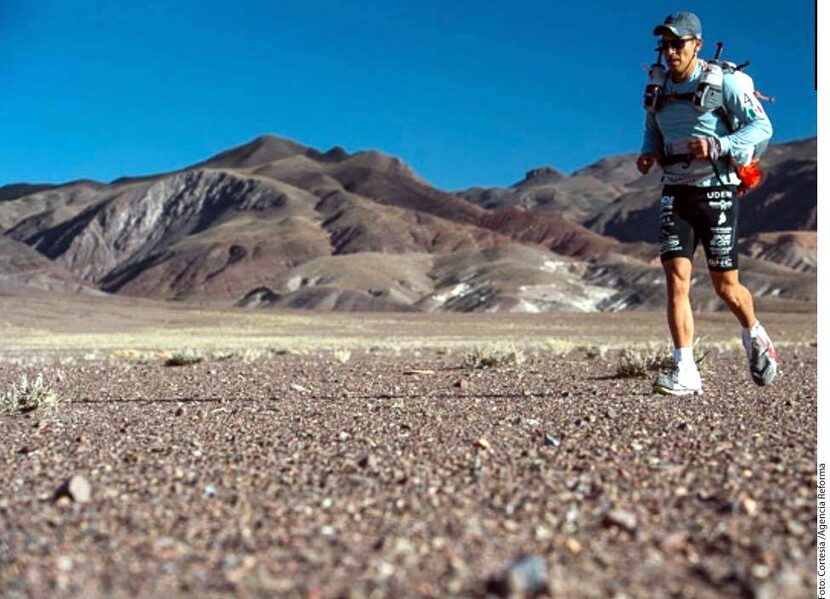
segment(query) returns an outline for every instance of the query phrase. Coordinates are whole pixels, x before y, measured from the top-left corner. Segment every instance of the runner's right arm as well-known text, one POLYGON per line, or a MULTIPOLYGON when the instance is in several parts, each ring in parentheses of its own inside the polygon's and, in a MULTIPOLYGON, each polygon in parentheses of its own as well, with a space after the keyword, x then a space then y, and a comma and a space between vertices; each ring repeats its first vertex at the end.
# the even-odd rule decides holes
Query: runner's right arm
POLYGON ((637 169, 644 175, 648 173, 655 162, 658 162, 661 151, 660 147, 661 143, 661 138, 654 114, 648 112, 646 117, 643 140, 640 154, 637 160, 637 169))

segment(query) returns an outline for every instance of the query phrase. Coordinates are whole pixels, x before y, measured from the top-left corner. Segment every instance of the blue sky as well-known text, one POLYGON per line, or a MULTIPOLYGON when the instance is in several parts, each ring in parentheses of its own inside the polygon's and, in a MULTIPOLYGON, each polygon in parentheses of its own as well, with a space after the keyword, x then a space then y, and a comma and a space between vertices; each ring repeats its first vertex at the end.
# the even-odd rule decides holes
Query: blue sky
POLYGON ((654 60, 652 27, 674 10, 694 10, 704 23, 704 58, 712 54, 717 39, 726 42, 725 58, 752 61, 748 70, 759 89, 777 100, 766 107, 776 131, 774 143, 816 135, 813 1, 782 3, 763 0, 742 4, 698 0, 690 7, 670 2, 442 1, 345 1, 269 2, 64 0, 0 0, 0 185, 15 182, 61 182, 81 178, 109 181, 120 176, 155 173, 181 168, 267 132, 324 150, 339 144, 348 150, 375 149, 400 157, 432 184, 447 190, 515 183, 530 169, 547 164, 569 173, 610 154, 636 151, 641 140, 644 65, 654 60))

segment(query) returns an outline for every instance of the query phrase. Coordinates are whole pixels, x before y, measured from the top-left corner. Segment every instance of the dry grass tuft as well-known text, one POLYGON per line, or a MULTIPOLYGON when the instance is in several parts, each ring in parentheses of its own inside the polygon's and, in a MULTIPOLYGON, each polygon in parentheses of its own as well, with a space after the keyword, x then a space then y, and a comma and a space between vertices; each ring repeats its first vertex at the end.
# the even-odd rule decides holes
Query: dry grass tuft
POLYGON ((524 353, 511 344, 501 343, 496 344, 489 344, 475 348, 472 352, 466 355, 462 363, 461 368, 469 370, 503 367, 507 366, 520 365, 525 361, 524 353))
POLYGON ((204 356, 200 351, 193 349, 185 349, 180 351, 174 352, 170 358, 166 360, 165 365, 168 366, 184 366, 196 364, 204 361, 204 356))
MULTIPOLYGON (((645 377, 654 372, 671 371, 675 366, 672 343, 669 343, 661 348, 650 347, 642 349, 623 349, 620 355, 617 364, 616 377, 621 378, 645 377)), ((702 370, 709 352, 703 352, 700 348, 700 337, 693 343, 693 356, 699 370, 702 370)))
POLYGON ((55 412, 59 406, 60 400, 55 392, 44 384, 41 373, 31 382, 24 373, 18 383, 12 385, 11 389, 6 392, 0 391, 0 413, 14 414, 19 413, 27 413, 39 409, 50 412, 55 412))
POLYGON ((662 350, 640 349, 623 349, 618 360, 616 374, 617 378, 625 378, 642 377, 646 376, 651 372, 670 370, 674 367, 674 359, 673 355, 662 350))
POLYGON ((570 352, 574 350, 576 346, 575 343, 569 340, 564 340, 551 337, 544 340, 542 344, 542 348, 550 357, 561 358, 565 356, 570 352))
POLYGON ((144 350, 128 348, 120 348, 109 353, 109 358, 119 360, 125 360, 139 364, 146 365, 155 363, 159 361, 167 361, 173 357, 173 352, 161 349, 155 350, 144 350))
POLYGON ((342 364, 346 363, 350 360, 351 356, 351 350, 344 348, 339 348, 334 350, 333 355, 334 359, 338 362, 342 364))
POLYGON ((214 351, 208 358, 216 361, 240 361, 246 364, 254 363, 270 357, 271 351, 267 349, 253 348, 246 348, 239 350, 226 350, 214 351))

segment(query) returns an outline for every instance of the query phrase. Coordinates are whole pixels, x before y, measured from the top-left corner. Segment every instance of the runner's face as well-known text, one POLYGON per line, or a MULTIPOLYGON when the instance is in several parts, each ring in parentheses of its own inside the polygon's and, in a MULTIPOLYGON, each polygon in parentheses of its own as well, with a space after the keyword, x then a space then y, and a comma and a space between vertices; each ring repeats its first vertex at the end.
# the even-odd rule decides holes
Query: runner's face
POLYGON ((696 56, 701 44, 700 40, 687 37, 683 38, 667 33, 662 36, 661 45, 665 59, 670 70, 674 74, 685 74, 696 56), (673 47, 682 41, 682 45, 679 49, 673 47))

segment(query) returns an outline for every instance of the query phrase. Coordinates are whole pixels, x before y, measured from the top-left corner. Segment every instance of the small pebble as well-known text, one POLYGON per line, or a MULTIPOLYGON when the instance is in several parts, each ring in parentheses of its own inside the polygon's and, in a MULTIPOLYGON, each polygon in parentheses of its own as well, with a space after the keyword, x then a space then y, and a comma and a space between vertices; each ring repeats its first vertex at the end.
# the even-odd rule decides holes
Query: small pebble
POLYGON ((621 509, 615 509, 607 513, 604 520, 606 525, 613 525, 631 532, 637 529, 637 519, 636 514, 630 511, 621 509))
POLYGON ((549 434, 544 434, 544 443, 546 446, 557 447, 560 445, 560 441, 555 437, 549 434))
POLYGON ((54 500, 59 501, 63 499, 68 499, 77 503, 88 503, 91 499, 91 486, 87 479, 81 475, 73 475, 57 488, 54 495, 54 500))

